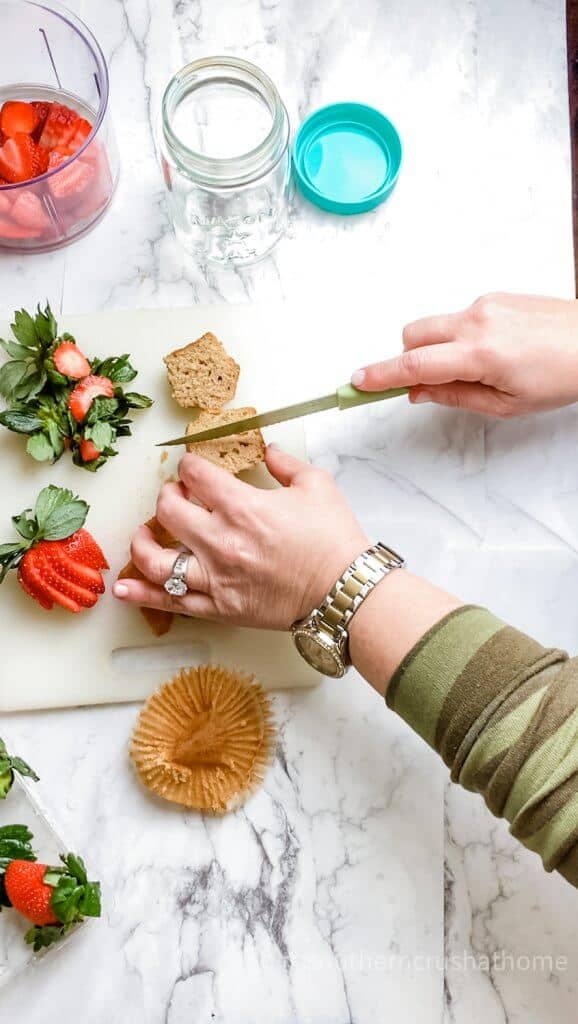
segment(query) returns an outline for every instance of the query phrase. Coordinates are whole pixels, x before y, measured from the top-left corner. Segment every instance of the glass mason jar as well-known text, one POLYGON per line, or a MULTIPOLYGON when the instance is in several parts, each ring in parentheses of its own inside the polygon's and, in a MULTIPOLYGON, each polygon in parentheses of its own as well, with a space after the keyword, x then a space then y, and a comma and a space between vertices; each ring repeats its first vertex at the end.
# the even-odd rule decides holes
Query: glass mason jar
POLYGON ((162 101, 162 122, 159 146, 167 194, 169 214, 177 237, 188 252, 202 261, 210 260, 220 264, 250 264, 268 253, 286 230, 291 176, 288 114, 274 84, 259 68, 244 60, 224 56, 197 60, 184 67, 169 82, 162 101))
POLYGON ((100 220, 110 203, 118 180, 119 162, 114 132, 108 109, 109 85, 107 66, 99 45, 87 26, 74 14, 52 0, 48 4, 37 0, 0 0, 0 38, 5 40, 0 67, 0 105, 11 100, 66 105, 91 124, 92 130, 75 152, 59 154, 57 150, 44 173, 27 181, 8 183, 0 179, 0 251, 38 252, 56 249, 85 234, 100 220))

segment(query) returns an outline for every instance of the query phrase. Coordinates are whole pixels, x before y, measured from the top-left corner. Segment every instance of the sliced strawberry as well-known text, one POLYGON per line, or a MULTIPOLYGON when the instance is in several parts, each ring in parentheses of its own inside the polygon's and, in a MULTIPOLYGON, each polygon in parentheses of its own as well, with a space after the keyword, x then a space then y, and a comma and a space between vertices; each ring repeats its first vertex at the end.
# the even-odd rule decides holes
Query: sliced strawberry
POLYGON ((18 578, 21 585, 25 592, 42 606, 46 610, 52 610, 54 603, 45 593, 41 586, 38 585, 38 581, 33 581, 31 577, 31 561, 24 558, 20 564, 18 571, 18 578))
POLYGON ((44 549, 46 557, 57 572, 65 579, 96 594, 102 594, 105 590, 105 585, 100 571, 73 558, 66 549, 62 542, 50 542, 44 549))
POLYGON ((51 602, 56 603, 73 613, 79 613, 82 609, 81 605, 52 585, 45 577, 44 559, 41 553, 41 545, 26 552, 18 568, 18 577, 21 583, 24 576, 28 586, 23 588, 45 607, 51 602))
POLYGON ((77 422, 81 422, 86 416, 94 399, 98 397, 112 398, 114 394, 114 385, 108 377, 89 375, 76 385, 69 398, 68 406, 72 415, 77 422))
POLYGON ((53 542, 40 542, 33 550, 36 556, 36 564, 44 585, 53 588, 59 595, 63 596, 84 608, 91 608, 97 603, 99 594, 75 583, 60 574, 53 564, 46 551, 46 545, 53 542))
POLYGON ((51 226, 51 222, 37 194, 31 191, 20 192, 13 205, 11 211, 12 218, 19 224, 41 234, 51 226))
POLYGON ((0 111, 0 129, 7 136, 12 137, 20 133, 31 135, 38 126, 38 116, 37 112, 32 104, 22 101, 7 101, 3 105, 0 111))
POLYGON ((79 118, 75 131, 68 143, 63 148, 62 143, 59 147, 59 151, 64 152, 68 155, 74 154, 84 143, 92 131, 92 125, 85 118, 79 118))
POLYGON ((35 140, 37 143, 41 135, 52 104, 44 101, 33 101, 32 104, 37 116, 37 124, 33 134, 35 140))
POLYGON ((0 238, 9 239, 31 239, 40 237, 42 232, 16 224, 14 222, 3 217, 0 217, 0 238))
POLYGON ((63 548, 75 561, 99 570, 109 569, 109 565, 101 548, 89 532, 83 528, 74 533, 71 537, 59 542, 63 548))
POLYGON ((12 203, 8 193, 0 192, 0 215, 7 213, 11 210, 12 203))
POLYGON ((52 150, 58 147, 66 147, 75 133, 79 119, 77 112, 62 104, 53 103, 50 108, 38 143, 46 149, 52 150))
POLYGON ((55 366, 59 373, 70 378, 78 380, 90 374, 90 365, 87 359, 74 342, 67 341, 60 344, 53 353, 53 358, 55 366))
POLYGON ((80 443, 80 455, 83 462, 90 462, 96 460, 101 455, 101 451, 99 451, 92 440, 83 438, 80 443))
MULTIPOLYGON (((94 177, 94 170, 88 162, 78 158, 67 166, 62 168, 49 179, 49 186, 55 201, 69 200, 73 203, 85 194, 94 177)), ((56 166, 66 158, 59 154, 51 153, 49 160, 49 169, 52 169, 51 165, 56 166), (55 156, 60 159, 54 161, 55 156)))
POLYGON ((19 133, 13 137, 7 138, 0 150, 0 175, 10 183, 17 183, 29 180, 43 173, 47 166, 46 153, 42 153, 28 134, 19 133))

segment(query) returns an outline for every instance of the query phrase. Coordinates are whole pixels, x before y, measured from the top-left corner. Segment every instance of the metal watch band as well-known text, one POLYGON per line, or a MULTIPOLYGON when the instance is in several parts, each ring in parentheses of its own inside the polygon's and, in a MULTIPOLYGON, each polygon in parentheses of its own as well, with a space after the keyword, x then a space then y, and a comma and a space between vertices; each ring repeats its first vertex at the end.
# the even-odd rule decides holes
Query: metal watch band
POLYGON ((406 561, 392 549, 379 542, 377 545, 365 551, 347 568, 318 609, 318 614, 323 626, 337 637, 347 631, 348 625, 365 598, 376 585, 394 569, 405 568, 406 561))

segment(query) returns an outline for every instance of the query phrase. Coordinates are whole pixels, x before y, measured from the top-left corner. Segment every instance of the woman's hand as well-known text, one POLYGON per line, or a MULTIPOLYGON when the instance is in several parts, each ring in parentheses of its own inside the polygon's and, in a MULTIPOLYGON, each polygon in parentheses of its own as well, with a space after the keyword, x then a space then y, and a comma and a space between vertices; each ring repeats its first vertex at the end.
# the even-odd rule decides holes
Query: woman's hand
POLYGON ((160 492, 156 513, 159 522, 192 553, 187 580, 190 591, 184 598, 174 598, 165 592, 162 584, 170 577, 177 552, 159 546, 146 526, 140 527, 133 537, 130 557, 147 580, 123 579, 114 585, 115 596, 125 601, 203 618, 217 619, 239 625, 288 630, 293 622, 304 617, 322 600, 351 561, 370 545, 368 539, 331 477, 270 445, 265 458, 270 472, 283 487, 274 491, 255 488, 192 453, 184 456, 179 464, 179 483, 165 483, 160 492))
POLYGON ((352 384, 369 391, 409 385, 411 401, 415 403, 428 401, 503 418, 560 407, 578 401, 578 301, 492 293, 479 299, 462 312, 426 318, 407 325, 403 333, 404 352, 398 356, 353 373, 352 384))

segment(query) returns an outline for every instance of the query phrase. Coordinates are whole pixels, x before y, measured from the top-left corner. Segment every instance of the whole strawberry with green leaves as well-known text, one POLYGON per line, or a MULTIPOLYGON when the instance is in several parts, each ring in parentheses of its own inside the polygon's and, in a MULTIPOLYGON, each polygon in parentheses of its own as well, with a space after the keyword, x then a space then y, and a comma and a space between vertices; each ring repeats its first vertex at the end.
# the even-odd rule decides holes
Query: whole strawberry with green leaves
POLYGON ((89 508, 87 504, 69 490, 50 485, 39 493, 34 510, 26 509, 12 520, 20 539, 0 545, 0 584, 11 569, 17 570, 19 582, 25 592, 45 609, 50 610, 57 605, 75 614, 94 606, 105 589, 102 573, 109 565, 99 545, 84 527, 89 508))
POLYGON ((17 311, 11 325, 13 340, 0 340, 0 345, 11 358, 0 367, 0 394, 9 406, 0 415, 0 423, 10 430, 28 436, 26 450, 37 461, 55 462, 69 449, 75 464, 93 472, 102 467, 109 458, 117 454, 116 445, 118 438, 131 435, 131 410, 147 408, 153 403, 146 395, 123 390, 137 375, 126 354, 116 357, 88 360, 69 333, 59 333, 56 321, 48 304, 42 312, 39 306, 34 317, 24 310, 17 311))
POLYGON ((89 881, 84 863, 80 857, 70 853, 61 857, 61 866, 51 866, 38 863, 29 859, 15 859, 10 861, 4 870, 3 883, 4 905, 12 907, 33 924, 26 934, 24 939, 38 951, 58 940, 85 917, 99 917, 101 913, 100 886, 98 882, 89 881))

